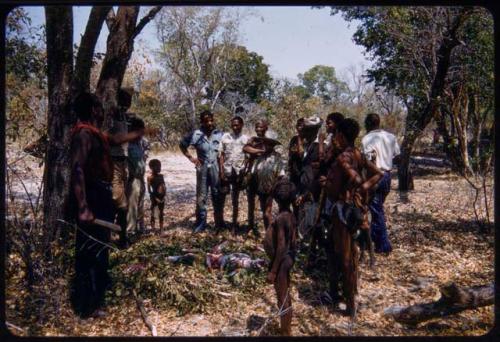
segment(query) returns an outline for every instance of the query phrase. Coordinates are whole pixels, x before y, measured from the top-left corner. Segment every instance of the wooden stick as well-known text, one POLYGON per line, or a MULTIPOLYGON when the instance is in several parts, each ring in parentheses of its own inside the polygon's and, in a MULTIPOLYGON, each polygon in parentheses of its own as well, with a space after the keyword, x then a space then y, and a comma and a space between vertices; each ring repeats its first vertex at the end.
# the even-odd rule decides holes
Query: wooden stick
POLYGON ((152 336, 157 336, 157 331, 156 326, 152 323, 147 314, 144 308, 143 302, 141 298, 137 294, 135 290, 133 290, 133 293, 136 299, 136 303, 141 313, 143 319, 146 325, 150 330, 152 334, 152 336))
POLYGON ((121 232, 121 228, 120 226, 110 222, 95 218, 93 222, 95 224, 109 229, 115 232, 121 232))

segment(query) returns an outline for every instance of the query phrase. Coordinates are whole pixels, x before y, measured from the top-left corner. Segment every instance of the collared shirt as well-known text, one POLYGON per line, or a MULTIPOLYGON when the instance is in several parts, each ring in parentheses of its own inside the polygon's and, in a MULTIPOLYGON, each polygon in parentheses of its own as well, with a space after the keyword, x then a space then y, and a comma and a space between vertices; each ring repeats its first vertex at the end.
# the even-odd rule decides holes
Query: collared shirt
POLYGON ((243 151, 243 147, 247 143, 249 139, 247 135, 241 133, 237 136, 233 133, 226 132, 222 137, 221 144, 222 142, 222 151, 224 154, 224 171, 226 175, 231 174, 233 167, 238 174, 244 166, 245 155, 243 151))
POLYGON ((221 141, 223 133, 216 129, 212 131, 210 137, 207 137, 204 132, 199 129, 196 129, 191 133, 185 136, 181 141, 180 145, 185 148, 191 146, 195 147, 197 153, 197 157, 202 163, 207 164, 217 164, 218 157, 221 149, 221 141))
POLYGON ((386 171, 391 171, 393 164, 393 158, 400 154, 400 148, 394 135, 381 129, 370 131, 370 132, 363 137, 362 142, 363 152, 368 159, 372 160, 375 155, 376 166, 381 170, 386 171))

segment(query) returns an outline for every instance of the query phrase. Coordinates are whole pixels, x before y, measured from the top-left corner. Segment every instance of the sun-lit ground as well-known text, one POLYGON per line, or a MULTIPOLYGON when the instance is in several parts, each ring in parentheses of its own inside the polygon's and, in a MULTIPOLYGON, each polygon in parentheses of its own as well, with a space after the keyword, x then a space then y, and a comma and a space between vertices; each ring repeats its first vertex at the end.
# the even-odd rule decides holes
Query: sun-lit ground
MULTIPOLYGON (((162 153, 149 156, 161 159, 168 189, 164 232, 149 230, 127 250, 112 252, 111 261, 114 286, 107 294, 106 317, 81 320, 72 313, 67 298, 67 280, 62 278, 53 283, 53 296, 60 296, 58 310, 45 310, 44 323, 35 330, 33 320, 24 308, 27 291, 22 280, 22 263, 18 254, 7 255, 6 300, 7 321, 22 330, 11 328, 14 334, 113 336, 133 335, 148 336, 151 332, 144 323, 132 293, 133 285, 144 300, 144 307, 160 336, 187 336, 272 335, 277 333, 278 319, 273 315, 277 310, 273 286, 265 283, 265 272, 242 274, 240 279, 229 278, 227 274, 208 272, 204 264, 204 253, 223 241, 228 241, 227 252, 242 251, 257 257, 265 257, 260 242, 241 234, 234 237, 228 231, 216 235, 213 230, 196 236, 191 235, 194 212, 195 175, 193 166, 180 154, 162 153), (179 253, 181 248, 198 248, 199 257, 194 266, 169 264, 165 259, 166 255, 179 253), (127 268, 134 264, 143 266, 142 273, 130 275, 127 268), (176 308, 168 303, 180 303, 176 308)), ((488 284, 494 280, 494 233, 481 233, 475 223, 471 206, 473 195, 465 181, 443 170, 415 177, 415 188, 406 199, 401 199, 396 189, 397 181, 393 179, 392 188, 385 205, 390 237, 394 250, 389 256, 377 255, 377 266, 372 271, 362 262, 359 291, 359 309, 356 322, 350 326, 350 319, 324 302, 322 294, 328 289, 324 259, 319 262, 318 269, 312 273, 304 271, 304 256, 299 256, 292 273, 293 335, 352 335, 372 336, 387 335, 483 335, 493 326, 493 305, 426 322, 414 327, 403 325, 384 315, 384 310, 394 305, 403 306, 434 301, 440 298, 439 286, 451 281, 464 286, 488 284)), ((37 182, 32 180, 41 173, 34 159, 27 157, 17 164, 18 172, 29 191, 35 191, 37 182), (29 164, 33 172, 26 172, 23 165, 29 164)), ((246 223, 246 197, 240 197, 240 221, 246 223)), ((17 197, 23 193, 22 185, 13 178, 17 197)), ((229 199, 227 201, 225 220, 230 218, 229 199)), ((149 213, 146 209, 146 223, 149 223, 149 213)))

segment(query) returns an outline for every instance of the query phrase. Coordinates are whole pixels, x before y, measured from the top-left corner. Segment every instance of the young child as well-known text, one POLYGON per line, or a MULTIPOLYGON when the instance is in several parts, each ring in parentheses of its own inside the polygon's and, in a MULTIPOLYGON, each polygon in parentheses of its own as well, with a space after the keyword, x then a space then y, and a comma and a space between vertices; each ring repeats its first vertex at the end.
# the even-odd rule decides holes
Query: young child
POLYGON ((273 199, 278 203, 279 209, 279 214, 270 225, 266 232, 264 240, 264 248, 270 259, 270 268, 267 277, 267 281, 274 284, 277 296, 278 307, 282 313, 280 326, 282 335, 290 335, 292 314, 290 287, 290 271, 294 263, 296 248, 296 222, 295 217, 291 211, 290 207, 296 196, 296 188, 294 184, 282 176, 276 183, 272 192, 273 199))
POLYGON ((161 173, 161 162, 157 159, 151 159, 148 165, 152 173, 147 179, 147 184, 148 192, 150 196, 151 204, 151 228, 154 229, 155 223, 155 208, 158 207, 159 223, 160 230, 164 229, 163 228, 163 214, 165 202, 166 188, 164 177, 161 173))

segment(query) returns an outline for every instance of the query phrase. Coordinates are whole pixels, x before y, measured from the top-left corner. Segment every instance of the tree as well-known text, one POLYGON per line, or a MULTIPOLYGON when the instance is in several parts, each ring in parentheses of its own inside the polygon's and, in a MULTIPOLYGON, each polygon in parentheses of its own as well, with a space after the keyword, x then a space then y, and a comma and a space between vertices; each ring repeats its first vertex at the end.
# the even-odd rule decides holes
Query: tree
POLYGON ((335 68, 331 66, 316 65, 303 74, 299 74, 298 77, 302 84, 309 93, 322 99, 323 102, 327 104, 339 103, 347 98, 349 90, 347 84, 343 82, 336 77, 335 68))
POLYGON ((47 62, 48 96, 49 107, 47 124, 48 136, 48 144, 45 158, 44 181, 44 224, 47 228, 46 243, 58 238, 60 232, 58 219, 67 218, 67 205, 70 186, 69 152, 70 140, 70 130, 76 120, 70 105, 78 90, 89 90, 90 76, 95 47, 104 20, 108 19, 109 32, 106 55, 104 59, 97 87, 96 94, 101 99, 107 114, 117 103, 117 93, 122 81, 128 61, 133 50, 133 40, 160 9, 160 6, 152 8, 136 26, 139 6, 120 6, 116 17, 111 7, 93 7, 76 58, 76 69, 73 68, 73 15, 71 6, 45 6, 47 34, 47 62))
POLYGON ((156 20, 156 25, 161 47, 158 53, 159 60, 171 75, 176 84, 178 92, 182 99, 179 104, 179 110, 183 110, 191 130, 195 125, 198 108, 203 105, 213 109, 219 100, 228 83, 228 71, 233 48, 238 37, 239 15, 222 8, 192 7, 166 7, 160 13, 156 20))
POLYGON ((354 39, 357 44, 364 46, 374 63, 368 71, 369 80, 375 82, 375 86, 382 86, 396 94, 407 107, 407 115, 404 139, 401 148, 401 161, 398 172, 400 190, 409 190, 409 162, 414 143, 431 120, 441 115, 441 106, 449 80, 448 76, 452 65, 453 51, 460 45, 464 24, 469 20, 474 8, 449 7, 355 7, 347 8, 341 7, 333 9, 332 13, 341 12, 346 20, 360 20, 354 39))

